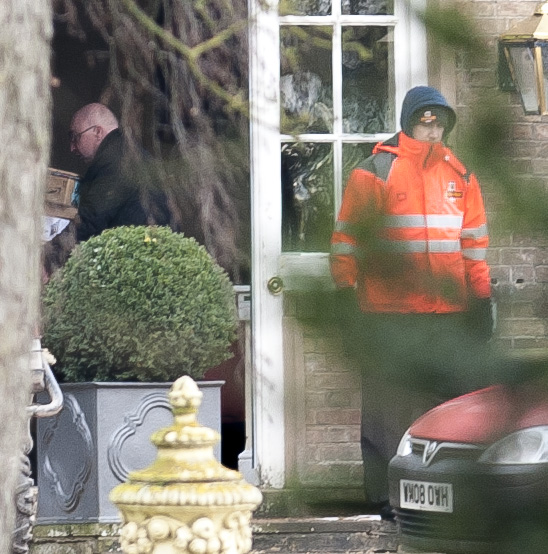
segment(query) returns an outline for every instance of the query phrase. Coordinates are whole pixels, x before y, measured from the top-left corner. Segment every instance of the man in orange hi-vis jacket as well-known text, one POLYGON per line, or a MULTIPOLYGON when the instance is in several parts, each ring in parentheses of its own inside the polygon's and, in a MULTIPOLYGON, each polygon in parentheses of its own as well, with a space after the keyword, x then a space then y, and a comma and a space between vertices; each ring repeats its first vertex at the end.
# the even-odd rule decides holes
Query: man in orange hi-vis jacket
POLYGON ((347 183, 332 239, 331 272, 341 296, 359 306, 359 333, 347 335, 349 347, 360 352, 363 368, 362 448, 367 501, 382 509, 388 498, 386 471, 388 462, 395 453, 398 441, 414 418, 440 400, 484 384, 481 379, 470 379, 470 373, 476 377, 481 372, 475 363, 492 330, 490 276, 486 258, 488 240, 485 210, 478 181, 443 143, 455 124, 456 115, 443 96, 433 87, 419 86, 408 91, 402 106, 401 131, 387 141, 376 145, 370 158, 353 170, 347 183))

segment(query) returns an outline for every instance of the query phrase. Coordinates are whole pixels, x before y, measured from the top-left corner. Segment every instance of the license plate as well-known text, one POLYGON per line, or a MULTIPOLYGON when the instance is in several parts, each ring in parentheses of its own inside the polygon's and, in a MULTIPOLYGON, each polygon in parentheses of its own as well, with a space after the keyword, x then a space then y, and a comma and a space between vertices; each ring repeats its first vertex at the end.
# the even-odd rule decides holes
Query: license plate
POLYGON ((415 510, 451 513, 453 512, 453 491, 452 484, 446 483, 442 483, 406 480, 400 480, 400 507, 415 510))

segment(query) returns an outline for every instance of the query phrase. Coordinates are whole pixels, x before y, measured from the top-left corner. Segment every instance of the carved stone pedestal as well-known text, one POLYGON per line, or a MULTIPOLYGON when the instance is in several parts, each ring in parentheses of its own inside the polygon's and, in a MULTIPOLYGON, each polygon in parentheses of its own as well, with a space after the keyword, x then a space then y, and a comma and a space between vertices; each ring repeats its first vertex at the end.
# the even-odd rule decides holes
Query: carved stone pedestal
POLYGON ((114 488, 109 498, 120 509, 124 523, 121 533, 121 548, 127 554, 242 554, 250 551, 252 546, 250 523, 252 513, 263 499, 257 488, 244 481, 239 472, 225 468, 214 459, 213 446, 219 441, 219 434, 214 430, 200 426, 195 419, 202 395, 194 381, 185 375, 174 383, 169 395, 175 418, 174 424, 153 434, 152 441, 158 449, 157 459, 148 468, 130 473, 129 481, 114 488))

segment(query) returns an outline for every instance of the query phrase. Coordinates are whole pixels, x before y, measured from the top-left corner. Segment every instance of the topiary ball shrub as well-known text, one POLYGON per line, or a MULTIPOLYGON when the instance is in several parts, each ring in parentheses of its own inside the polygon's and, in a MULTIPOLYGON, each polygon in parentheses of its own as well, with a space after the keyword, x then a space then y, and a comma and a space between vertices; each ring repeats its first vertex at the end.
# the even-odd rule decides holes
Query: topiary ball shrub
POLYGON ((43 343, 57 358, 56 370, 65 381, 171 381, 184 374, 200 380, 206 370, 231 357, 228 348, 235 339, 237 319, 232 285, 226 273, 197 241, 163 227, 140 226, 111 229, 76 246, 67 262, 46 285, 43 298, 43 343))

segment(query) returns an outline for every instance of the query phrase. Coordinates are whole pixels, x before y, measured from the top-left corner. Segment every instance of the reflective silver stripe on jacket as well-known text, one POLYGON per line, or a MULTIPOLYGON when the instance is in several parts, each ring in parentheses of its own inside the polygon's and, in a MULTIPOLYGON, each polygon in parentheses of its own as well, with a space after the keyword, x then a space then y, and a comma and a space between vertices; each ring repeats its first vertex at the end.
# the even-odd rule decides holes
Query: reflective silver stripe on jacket
POLYGON ((428 243, 428 249, 430 252, 449 253, 461 252, 461 247, 460 240, 429 240, 428 243))
POLYGON ((378 243, 382 251, 402 253, 424 253, 428 252, 439 253, 455 253, 461 251, 461 247, 460 240, 434 240, 424 241, 420 240, 400 241, 395 241, 383 240, 378 243))
POLYGON ((335 243, 331 245, 331 254, 336 255, 357 255, 360 249, 358 247, 345 243, 335 243))
POLYGON ((462 229, 461 238, 470 239, 479 239, 487 236, 488 232, 487 225, 483 223, 483 225, 473 228, 468 228, 462 229))
POLYGON ((351 223, 344 221, 337 220, 335 223, 335 231, 342 232, 346 234, 353 235, 355 235, 357 230, 358 226, 357 224, 351 223))
MULTIPOLYGON (((456 240, 405 241, 392 241, 382 240, 377 243, 378 250, 387 252, 402 253, 424 253, 428 252, 435 253, 457 253, 461 251, 460 241, 456 240)), ((336 243, 331 245, 331 253, 334 255, 353 255, 358 256, 362 253, 360 248, 346 243, 336 243)), ((468 248, 462 250, 463 256, 469 259, 476 260, 485 260, 488 249, 482 248, 468 248)))
POLYGON ((463 216, 452 214, 436 214, 424 215, 419 214, 415 215, 388 215, 383 217, 383 223, 385 227, 396 228, 413 228, 417 227, 459 229, 462 227, 463 216))
MULTIPOLYGON (((387 215, 382 218, 384 226, 390 228, 434 228, 461 229, 463 220, 463 215, 447 214, 436 214, 424 215, 419 214, 415 215, 387 215)), ((354 235, 358 227, 356 224, 338 220, 335 224, 335 230, 349 234, 354 235)), ((465 238, 483 237, 487 235, 487 226, 483 225, 479 227, 462 230, 467 233, 465 238)))
MULTIPOLYGON (((381 240, 376 243, 376 250, 380 251, 398 253, 424 253, 428 252, 437 253, 457 253, 461 251, 460 240, 434 240, 424 241, 420 240, 402 241, 395 241, 381 240)), ((344 243, 336 243, 331 246, 331 253, 335 255, 357 255, 362 251, 358 247, 344 243)), ((479 249, 467 249, 473 251, 479 249)))
POLYGON ((467 248, 463 250, 463 256, 469 259, 474 260, 481 261, 486 259, 487 249, 483 248, 467 248))

